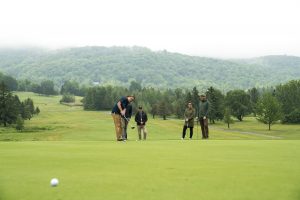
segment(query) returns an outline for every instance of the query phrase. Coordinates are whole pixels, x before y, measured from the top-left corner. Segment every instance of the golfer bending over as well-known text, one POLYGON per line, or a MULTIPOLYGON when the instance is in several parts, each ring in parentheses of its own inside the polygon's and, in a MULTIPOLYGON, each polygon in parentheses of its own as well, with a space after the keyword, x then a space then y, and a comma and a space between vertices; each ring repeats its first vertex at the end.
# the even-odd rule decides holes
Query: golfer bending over
POLYGON ((143 132, 143 139, 146 140, 147 135, 147 131, 145 125, 146 127, 146 123, 148 119, 147 118, 147 114, 142 110, 142 106, 139 106, 139 109, 135 116, 135 120, 137 124, 137 127, 139 139, 140 141, 142 137, 141 136, 141 132, 143 132))
POLYGON ((133 100, 134 102, 135 97, 131 95, 132 96, 123 97, 115 104, 112 110, 112 116, 114 121, 116 134, 117 141, 122 141, 122 131, 121 120, 121 116, 124 116, 126 112, 126 108, 133 100))
POLYGON ((131 104, 128 104, 127 108, 126 106, 126 111, 124 117, 123 115, 121 119, 122 131, 122 138, 123 140, 127 140, 127 130, 128 124, 131 118, 132 114, 132 108, 131 104))

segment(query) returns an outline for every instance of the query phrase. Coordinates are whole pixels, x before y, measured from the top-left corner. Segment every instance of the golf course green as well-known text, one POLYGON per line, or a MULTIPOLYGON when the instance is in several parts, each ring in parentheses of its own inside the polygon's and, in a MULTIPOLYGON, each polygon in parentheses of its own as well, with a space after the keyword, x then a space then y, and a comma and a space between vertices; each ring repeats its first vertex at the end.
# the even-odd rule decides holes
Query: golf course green
POLYGON ((201 140, 200 131, 196 126, 193 140, 181 140, 182 120, 174 119, 163 120, 159 118, 152 119, 149 114, 148 130, 149 136, 147 141, 137 141, 137 129, 128 130, 129 141, 125 142, 115 142, 114 125, 109 111, 83 111, 81 106, 69 106, 59 104, 60 96, 45 97, 32 93, 17 93, 20 99, 31 98, 41 111, 39 115, 25 122, 25 129, 21 132, 16 131, 14 127, 0 127, 0 200, 66 200, 131 199, 170 199, 245 200, 256 199, 269 200, 296 200, 300 198, 300 125, 292 125, 274 124, 271 131, 267 131, 267 126, 256 121, 254 117, 249 116, 242 122, 235 122, 228 130, 226 124, 219 122, 210 126, 210 140, 201 140), (53 178, 57 178, 59 182, 58 186, 52 188, 49 181, 53 178))

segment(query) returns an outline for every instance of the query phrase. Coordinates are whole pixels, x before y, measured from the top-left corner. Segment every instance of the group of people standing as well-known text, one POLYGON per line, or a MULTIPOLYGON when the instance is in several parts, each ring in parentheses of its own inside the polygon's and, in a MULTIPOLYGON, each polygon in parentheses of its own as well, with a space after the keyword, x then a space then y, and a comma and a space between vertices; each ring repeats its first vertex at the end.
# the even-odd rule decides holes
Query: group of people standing
POLYGON ((190 129, 190 137, 188 138, 192 139, 193 135, 194 122, 195 120, 200 123, 202 135, 202 139, 208 139, 209 137, 208 121, 209 107, 209 103, 204 94, 202 95, 200 95, 200 100, 198 105, 197 106, 197 110, 194 109, 196 108, 193 108, 192 102, 188 102, 188 106, 185 110, 184 115, 184 120, 185 118, 182 134, 182 138, 180 139, 185 139, 187 127, 188 128, 190 129))
MULTIPOLYGON (((198 105, 196 105, 196 109, 193 107, 192 102, 188 102, 187 107, 184 113, 184 123, 181 140, 185 139, 186 131, 189 127, 190 131, 190 139, 192 139, 193 135, 194 121, 199 122, 201 127, 202 135, 202 139, 209 139, 208 119, 209 107, 209 103, 207 99, 206 100, 206 95, 203 94, 199 96, 200 100, 198 105)), ((132 115, 132 109, 131 102, 135 101, 135 96, 128 96, 126 97, 122 97, 114 106, 112 110, 112 116, 114 121, 117 141, 127 141, 127 128, 132 115)), ((138 135, 138 140, 146 140, 147 136, 146 123, 148 119, 146 112, 143 111, 142 106, 139 106, 137 112, 135 116, 135 121, 137 125, 138 135)))
MULTIPOLYGON (((127 131, 128 125, 132 115, 132 109, 131 102, 133 102, 135 98, 134 96, 129 96, 125 97, 122 97, 114 106, 112 110, 112 116, 114 121, 116 134, 117 141, 126 141, 127 139, 127 131)), ((139 106, 137 112, 135 116, 135 121, 137 125, 138 134, 139 140, 146 140, 147 136, 146 123, 148 120, 147 114, 144 112, 142 106, 139 106)))

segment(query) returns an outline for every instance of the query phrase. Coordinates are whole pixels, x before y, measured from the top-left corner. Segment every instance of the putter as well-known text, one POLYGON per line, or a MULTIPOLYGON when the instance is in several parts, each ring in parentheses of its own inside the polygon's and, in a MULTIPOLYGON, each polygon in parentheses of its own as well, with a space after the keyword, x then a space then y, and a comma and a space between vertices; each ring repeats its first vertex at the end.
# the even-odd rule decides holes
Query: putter
MULTIPOLYGON (((129 125, 129 119, 124 116, 123 116, 128 123, 129 125)), ((136 126, 131 126, 131 129, 134 129, 135 127, 136 126)))

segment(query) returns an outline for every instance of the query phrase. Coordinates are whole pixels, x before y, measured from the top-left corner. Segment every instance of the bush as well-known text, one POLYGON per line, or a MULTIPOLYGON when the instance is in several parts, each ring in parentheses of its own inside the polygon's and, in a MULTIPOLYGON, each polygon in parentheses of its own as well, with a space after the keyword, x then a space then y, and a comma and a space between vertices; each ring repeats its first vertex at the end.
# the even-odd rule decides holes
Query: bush
POLYGON ((75 101, 75 96, 71 94, 63 94, 63 96, 61 100, 60 101, 60 102, 69 103, 74 103, 75 101))
POLYGON ((300 110, 295 110, 293 111, 289 114, 284 116, 283 121, 282 119, 282 123, 293 123, 300 124, 300 110))

